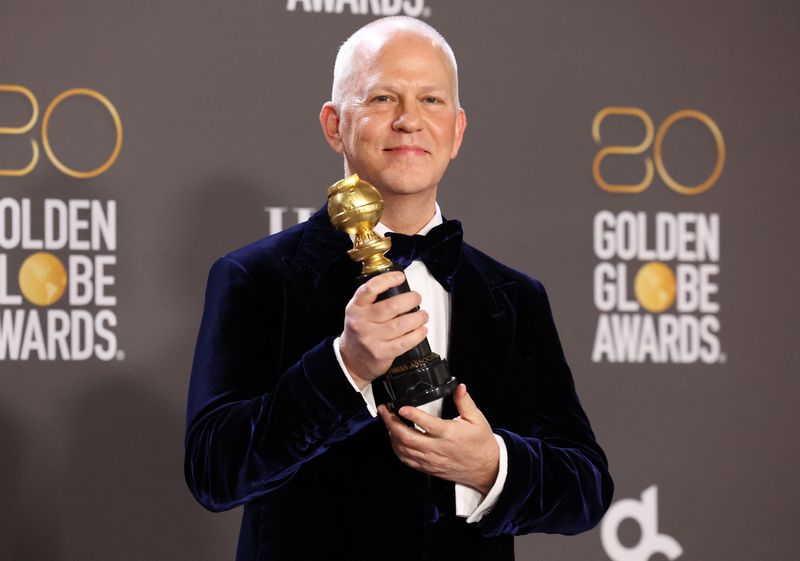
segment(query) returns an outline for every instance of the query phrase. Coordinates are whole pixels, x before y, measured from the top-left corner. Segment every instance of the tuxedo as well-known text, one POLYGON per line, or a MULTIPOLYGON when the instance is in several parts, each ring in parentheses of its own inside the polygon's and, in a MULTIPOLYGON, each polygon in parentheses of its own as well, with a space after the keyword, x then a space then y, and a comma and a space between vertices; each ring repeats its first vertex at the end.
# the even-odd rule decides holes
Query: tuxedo
MULTIPOLYGON (((451 287, 451 326, 448 356, 451 371, 466 387, 509 452, 505 485, 491 511, 475 524, 454 516, 453 483, 429 477, 402 464, 394 455, 383 423, 370 415, 363 399, 340 370, 331 341, 342 332, 345 306, 354 293, 360 266, 345 255, 352 245, 347 235, 333 229, 324 208, 306 222, 221 257, 211 268, 190 381, 185 447, 185 476, 193 495, 206 508, 217 512, 244 504, 237 560, 434 560, 513 560, 513 536, 530 532, 578 533, 596 525, 610 503, 613 487, 606 461, 577 398, 571 374, 563 355, 544 288, 534 280, 463 243, 451 287)), ((451 399, 444 400, 443 418, 453 418, 458 414, 451 399)))

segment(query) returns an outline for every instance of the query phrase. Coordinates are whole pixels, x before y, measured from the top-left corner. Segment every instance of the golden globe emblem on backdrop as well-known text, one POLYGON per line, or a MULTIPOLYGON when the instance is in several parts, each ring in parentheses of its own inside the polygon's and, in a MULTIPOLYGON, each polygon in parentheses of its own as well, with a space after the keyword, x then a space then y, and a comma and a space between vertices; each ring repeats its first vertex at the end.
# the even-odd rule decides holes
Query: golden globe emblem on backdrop
POLYGON ((634 288, 637 299, 646 310, 653 313, 659 313, 664 311, 672 305, 676 296, 676 278, 671 268, 663 262, 654 261, 646 264, 637 272, 634 282, 634 288))
POLYGON ((26 299, 38 306, 50 306, 59 300, 65 291, 67 283, 67 275, 63 263, 53 254, 46 252, 38 252, 29 256, 23 263, 19 271, 18 279, 21 290, 26 299))

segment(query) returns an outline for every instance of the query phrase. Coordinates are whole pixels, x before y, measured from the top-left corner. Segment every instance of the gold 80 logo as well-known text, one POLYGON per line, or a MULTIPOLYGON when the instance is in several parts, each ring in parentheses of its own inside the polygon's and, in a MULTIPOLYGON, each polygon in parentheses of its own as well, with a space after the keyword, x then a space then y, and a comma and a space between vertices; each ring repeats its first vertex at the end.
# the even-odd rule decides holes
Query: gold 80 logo
POLYGON ((605 191, 615 193, 640 193, 651 185, 656 171, 661 179, 669 188, 683 195, 697 195, 708 190, 718 181, 725 163, 725 144, 721 131, 715 122, 707 114, 691 109, 679 110, 668 116, 655 132, 652 117, 640 107, 605 107, 596 114, 592 123, 592 136, 597 145, 601 143, 601 125, 606 118, 612 116, 634 117, 641 120, 645 128, 645 136, 640 144, 633 146, 628 145, 608 146, 601 149, 595 155, 592 166, 592 174, 597 185, 605 191), (684 185, 675 180, 667 171, 662 152, 664 139, 674 123, 684 119, 694 119, 706 126, 711 133, 716 146, 716 160, 711 174, 703 181, 695 185, 684 185), (625 156, 641 155, 652 146, 652 159, 649 155, 644 158, 645 176, 641 182, 634 184, 613 184, 606 181, 602 175, 601 166, 604 159, 610 155, 625 156))
MULTIPOLYGON (((41 138, 45 153, 53 165, 63 173, 74 178, 85 179, 96 177, 108 170, 115 162, 121 150, 123 137, 122 124, 118 112, 112 103, 103 94, 88 88, 72 88, 61 93, 53 99, 47 107, 42 120, 41 131, 41 138), (51 118, 56 109, 64 100, 76 96, 83 96, 91 98, 102 104, 112 117, 115 130, 115 143, 110 155, 103 164, 93 170, 76 170, 66 165, 57 157, 50 141, 48 129, 51 118)), ((39 104, 35 95, 28 88, 18 85, 8 85, 0 84, 0 92, 11 92, 24 96, 29 102, 31 106, 31 116, 28 122, 21 126, 0 126, 0 135, 22 135, 31 131, 35 126, 39 116, 39 104)), ((32 157, 29 163, 23 168, 9 169, 0 168, 0 176, 15 177, 21 177, 31 173, 38 163, 40 158, 40 151, 36 139, 31 139, 32 151, 32 157)))

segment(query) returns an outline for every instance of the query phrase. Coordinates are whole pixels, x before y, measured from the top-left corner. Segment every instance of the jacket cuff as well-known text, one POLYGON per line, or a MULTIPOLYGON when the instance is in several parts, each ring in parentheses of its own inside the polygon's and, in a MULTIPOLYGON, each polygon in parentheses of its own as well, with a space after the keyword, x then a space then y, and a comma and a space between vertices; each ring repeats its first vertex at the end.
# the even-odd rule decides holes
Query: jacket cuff
POLYGON ((495 434, 503 439, 507 451, 506 478, 503 488, 497 497, 494 507, 475 523, 483 535, 490 536, 495 536, 503 534, 515 534, 518 529, 515 521, 517 514, 531 494, 537 492, 534 475, 537 468, 530 449, 522 438, 512 432, 496 428, 495 434), (523 488, 526 493, 519 493, 523 488))
POLYGON ((377 408, 371 384, 367 384, 363 389, 360 389, 353 379, 341 355, 340 346, 340 337, 336 337, 333 341, 333 349, 338 363, 343 373, 355 391, 361 395, 369 412, 372 417, 377 417, 377 408))
POLYGON ((347 417, 363 417, 365 421, 370 421, 371 417, 365 406, 365 402, 360 393, 353 390, 353 386, 342 373, 333 348, 333 337, 329 337, 304 354, 302 361, 305 378, 316 397, 326 405, 333 413, 347 417))

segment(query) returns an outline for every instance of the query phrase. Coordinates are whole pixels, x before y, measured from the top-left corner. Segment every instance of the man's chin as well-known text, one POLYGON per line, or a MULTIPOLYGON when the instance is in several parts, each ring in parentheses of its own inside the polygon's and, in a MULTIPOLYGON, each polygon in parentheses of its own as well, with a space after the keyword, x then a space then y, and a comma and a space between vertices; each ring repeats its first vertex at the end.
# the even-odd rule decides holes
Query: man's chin
POLYGON ((407 196, 427 194, 435 190, 436 185, 431 183, 430 179, 424 180, 401 175, 400 177, 392 176, 388 177, 384 176, 376 178, 374 182, 366 179, 371 183, 379 190, 384 197, 389 196, 407 196))

